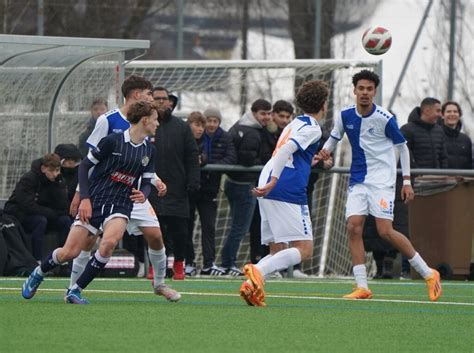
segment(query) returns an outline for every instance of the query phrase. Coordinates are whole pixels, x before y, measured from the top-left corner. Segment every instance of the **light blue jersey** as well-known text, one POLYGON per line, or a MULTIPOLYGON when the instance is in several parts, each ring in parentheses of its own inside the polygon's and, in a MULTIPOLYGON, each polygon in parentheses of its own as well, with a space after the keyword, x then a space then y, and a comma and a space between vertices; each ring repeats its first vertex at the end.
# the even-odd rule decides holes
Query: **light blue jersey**
POLYGON ((87 140, 87 144, 90 149, 93 149, 97 147, 100 140, 112 133, 120 133, 125 131, 129 129, 130 124, 125 116, 121 113, 120 109, 116 109, 109 111, 99 117, 93 131, 87 140))
POLYGON ((335 121, 334 127, 331 133, 331 137, 339 141, 343 138, 345 132, 352 147, 352 161, 351 168, 350 185, 362 183, 379 187, 394 187, 396 179, 396 158, 393 146, 397 144, 406 143, 405 139, 401 133, 395 120, 392 114, 388 112, 380 106, 373 104, 372 110, 367 116, 363 116, 358 113, 355 105, 343 109, 335 121))
MULTIPOLYGON (((297 117, 283 129, 272 156, 275 156, 279 148, 288 143, 295 143, 298 148, 289 158, 280 176, 276 185, 264 198, 270 199, 302 205, 307 205, 307 196, 306 192, 311 166, 312 159, 316 152, 322 133, 321 129, 318 123, 314 118, 307 115, 303 115, 297 117)), ((266 164, 260 175, 259 183, 259 187, 265 185, 270 179, 274 158, 272 157, 266 164)))

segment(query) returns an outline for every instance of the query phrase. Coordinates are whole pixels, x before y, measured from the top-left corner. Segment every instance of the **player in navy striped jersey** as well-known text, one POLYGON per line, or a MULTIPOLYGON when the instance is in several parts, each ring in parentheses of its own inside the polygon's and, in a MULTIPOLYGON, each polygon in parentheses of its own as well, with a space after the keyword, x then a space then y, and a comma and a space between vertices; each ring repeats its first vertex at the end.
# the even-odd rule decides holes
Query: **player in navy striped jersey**
POLYGON ((319 79, 306 82, 296 94, 296 104, 303 110, 304 114, 297 117, 284 128, 279 138, 272 157, 265 165, 260 175, 258 187, 253 190, 253 194, 257 197, 261 215, 261 238, 262 244, 269 245, 271 250, 270 254, 261 259, 256 265, 248 264, 244 266, 243 271, 248 280, 243 283, 240 288, 241 297, 250 305, 259 306, 265 306, 264 279, 268 274, 296 265, 312 256, 313 248, 313 239, 311 219, 309 213, 306 190, 310 174, 312 159, 316 152, 322 132, 318 122, 324 115, 327 109, 327 101, 329 93, 327 84, 319 79))
POLYGON ((77 304, 88 304, 86 300, 81 297, 81 291, 90 283, 109 260, 115 247, 121 239, 126 228, 133 207, 133 203, 138 202, 143 203, 150 191, 151 185, 150 181, 154 173, 155 150, 153 145, 145 140, 147 136, 153 136, 159 124, 157 111, 150 103, 140 102, 131 107, 127 115, 132 127, 123 133, 112 134, 101 140, 97 148, 89 152, 88 156, 81 163, 79 170, 79 182, 81 186, 81 201, 78 214, 64 246, 56 249, 36 268, 25 282, 22 289, 23 298, 29 299, 33 297, 47 272, 51 271, 55 267, 76 257, 87 242, 89 236, 95 236, 103 229, 102 240, 98 250, 89 261, 84 271, 74 286, 69 289, 66 298, 67 302, 77 304), (88 172, 94 165, 96 166, 89 179, 88 172), (142 181, 138 190, 140 177, 142 181))
POLYGON ((395 192, 396 170, 395 146, 399 151, 403 178, 401 197, 407 203, 415 197, 410 181, 410 159, 406 141, 399 129, 393 116, 383 108, 373 103, 380 77, 371 71, 363 70, 352 77, 357 104, 342 110, 336 120, 330 137, 319 154, 324 161, 346 133, 352 148, 352 162, 346 209, 349 248, 351 253, 356 286, 352 293, 343 297, 350 299, 370 299, 373 293, 368 289, 365 261, 365 254, 362 234, 366 215, 374 215, 378 234, 408 258, 411 265, 426 281, 430 300, 435 301, 439 298, 442 292, 439 273, 428 266, 404 235, 393 229, 392 224, 395 192))
MULTIPOLYGON (((130 221, 127 228, 129 234, 138 235, 143 234, 149 246, 148 251, 149 258, 152 265, 155 270, 153 274, 153 285, 156 294, 164 296, 167 300, 176 301, 180 299, 180 294, 166 285, 164 283, 166 268, 166 255, 159 223, 152 207, 148 200, 143 203, 136 203, 133 208, 130 221)), ((142 77, 138 76, 130 76, 124 80, 121 88, 123 96, 125 97, 125 104, 119 109, 115 109, 108 112, 99 117, 93 131, 87 140, 88 146, 92 149, 96 148, 101 139, 110 134, 116 132, 122 132, 126 130, 131 126, 126 117, 131 106, 138 102, 144 102, 153 103, 152 86, 150 82, 142 77)), ((90 251, 95 244, 95 239, 91 237, 89 241, 79 255, 73 261, 70 282, 70 288, 74 285, 84 269, 90 257, 90 251)), ((152 183, 157 187, 159 196, 163 196, 166 192, 166 185, 154 174, 152 183)), ((77 215, 77 208, 79 204, 79 193, 78 191, 71 205, 71 216, 77 215)))

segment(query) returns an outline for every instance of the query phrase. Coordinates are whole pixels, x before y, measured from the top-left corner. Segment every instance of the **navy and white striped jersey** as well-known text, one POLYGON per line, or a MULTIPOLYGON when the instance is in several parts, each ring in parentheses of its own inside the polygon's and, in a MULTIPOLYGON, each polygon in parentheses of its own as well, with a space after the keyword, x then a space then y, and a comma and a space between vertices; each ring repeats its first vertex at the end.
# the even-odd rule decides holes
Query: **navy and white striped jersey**
POLYGON ((132 211, 133 203, 130 198, 132 188, 138 189, 138 182, 140 178, 149 179, 153 177, 154 173, 155 147, 150 143, 145 140, 141 144, 137 145, 132 142, 130 138, 129 129, 123 133, 113 133, 103 138, 95 149, 90 151, 87 157, 95 166, 92 174, 89 179, 89 193, 91 200, 93 209, 101 207, 106 204, 132 211))

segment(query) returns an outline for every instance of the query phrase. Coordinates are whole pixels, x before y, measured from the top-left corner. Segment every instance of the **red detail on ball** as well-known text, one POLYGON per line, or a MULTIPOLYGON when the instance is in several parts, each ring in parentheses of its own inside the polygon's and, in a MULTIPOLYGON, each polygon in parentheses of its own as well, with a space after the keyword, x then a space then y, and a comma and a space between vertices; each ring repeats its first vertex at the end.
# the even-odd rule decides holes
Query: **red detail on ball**
POLYGON ((379 40, 377 39, 369 39, 371 40, 367 41, 366 46, 368 48, 375 48, 379 42, 379 40))
POLYGON ((390 47, 391 45, 392 39, 390 38, 386 40, 382 46, 381 49, 386 49, 390 47))
POLYGON ((382 34, 388 31, 385 28, 381 27, 376 27, 373 31, 372 33, 377 34, 382 34))

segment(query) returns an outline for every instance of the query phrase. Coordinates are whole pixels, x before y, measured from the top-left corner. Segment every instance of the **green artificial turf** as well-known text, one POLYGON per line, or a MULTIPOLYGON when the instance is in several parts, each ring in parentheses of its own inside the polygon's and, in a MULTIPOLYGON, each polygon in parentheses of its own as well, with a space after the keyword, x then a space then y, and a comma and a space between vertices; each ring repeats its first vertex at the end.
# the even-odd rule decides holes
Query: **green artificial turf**
POLYGON ((169 283, 183 294, 180 303, 169 303, 151 292, 150 282, 146 280, 95 280, 83 294, 92 303, 88 305, 65 305, 62 300, 67 279, 47 278, 33 299, 27 301, 21 298, 20 289, 23 279, 0 278, 0 352, 62 352, 319 352, 474 352, 474 282, 444 282, 444 294, 439 303, 429 303, 423 281, 371 281, 370 286, 375 295, 372 300, 357 301, 341 300, 341 296, 351 290, 351 282, 342 280, 276 281, 267 283, 267 308, 248 307, 237 295, 241 281, 230 279, 209 280, 195 279, 169 283))

